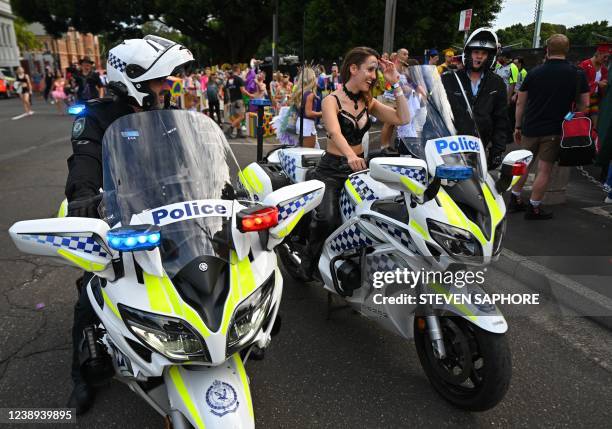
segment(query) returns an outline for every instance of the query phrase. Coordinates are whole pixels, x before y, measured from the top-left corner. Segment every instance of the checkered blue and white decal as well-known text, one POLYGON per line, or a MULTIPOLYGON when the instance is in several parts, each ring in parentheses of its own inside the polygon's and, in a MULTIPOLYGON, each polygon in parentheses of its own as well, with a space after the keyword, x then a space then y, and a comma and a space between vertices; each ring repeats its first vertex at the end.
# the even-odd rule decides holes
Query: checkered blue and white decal
POLYGON ((317 191, 306 194, 296 199, 289 201, 285 201, 278 205, 279 212, 278 215, 278 222, 284 220, 294 213, 298 211, 303 207, 307 205, 307 203, 315 199, 322 190, 317 190, 317 191))
POLYGON ((340 210, 346 220, 351 217, 355 211, 355 205, 352 200, 348 195, 345 189, 343 189, 340 196, 340 210))
POLYGON ((91 236, 73 236, 51 235, 43 235, 19 234, 20 237, 26 240, 38 242, 38 243, 51 245, 60 248, 64 248, 86 253, 105 258, 109 256, 105 249, 91 236))
POLYGON ((375 225, 388 235, 397 240, 405 247, 410 250, 414 254, 420 254, 417 248, 408 231, 393 224, 389 223, 376 219, 374 221, 375 225))
POLYGON ((356 176, 352 176, 348 179, 359 195, 362 200, 375 200, 379 198, 375 194, 365 182, 357 174, 356 176))
POLYGON ((375 272, 381 272, 394 271, 398 268, 401 268, 394 260, 393 258, 384 253, 380 253, 378 254, 368 255, 366 259, 367 270, 370 280, 375 272))
POLYGON ((427 184, 425 173, 425 170, 421 168, 410 168, 391 165, 383 165, 383 168, 387 169, 404 176, 408 177, 421 183, 426 186, 427 184))
POLYGON ((279 158, 281 166, 290 179, 294 182, 296 181, 296 174, 297 162, 295 157, 285 154, 284 150, 279 150, 279 158))
POLYGON ((373 245, 373 241, 362 232, 356 224, 353 224, 335 236, 330 242, 330 246, 331 250, 337 253, 341 253, 350 249, 373 245))
POLYGON ((111 53, 109 53, 108 56, 108 64, 119 71, 119 72, 123 72, 125 69, 127 65, 127 63, 123 61, 119 58, 111 53))

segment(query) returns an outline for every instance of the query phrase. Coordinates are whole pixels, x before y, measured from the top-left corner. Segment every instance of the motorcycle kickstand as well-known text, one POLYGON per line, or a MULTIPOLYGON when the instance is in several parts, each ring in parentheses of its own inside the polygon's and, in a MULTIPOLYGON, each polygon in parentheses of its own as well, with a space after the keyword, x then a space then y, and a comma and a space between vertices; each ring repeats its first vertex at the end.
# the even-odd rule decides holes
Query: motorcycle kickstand
POLYGON ((333 303, 333 295, 332 293, 328 291, 327 294, 327 311, 326 320, 330 320, 331 318, 332 313, 340 310, 345 309, 350 307, 351 306, 347 304, 343 304, 334 306, 333 303))

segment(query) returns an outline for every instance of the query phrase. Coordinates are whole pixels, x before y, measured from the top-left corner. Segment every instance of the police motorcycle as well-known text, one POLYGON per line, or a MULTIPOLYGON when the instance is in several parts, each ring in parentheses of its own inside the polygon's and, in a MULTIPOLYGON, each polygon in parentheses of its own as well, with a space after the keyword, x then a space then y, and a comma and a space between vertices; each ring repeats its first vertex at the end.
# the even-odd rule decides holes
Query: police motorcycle
POLYGON ((311 181, 286 187, 257 202, 245 186, 238 164, 221 130, 209 117, 193 112, 174 110, 158 110, 123 116, 110 126, 103 139, 103 166, 104 188, 100 209, 103 219, 65 217, 16 222, 9 230, 11 238, 22 252, 54 258, 93 273, 85 290, 101 323, 86 329, 81 352, 82 374, 89 383, 96 383, 114 376, 127 385, 176 428, 254 428, 254 411, 245 364, 254 345, 265 348, 279 328, 278 312, 283 285, 274 249, 292 230, 290 216, 296 206, 306 213, 321 201, 324 190, 323 182, 311 181))
MULTIPOLYGON (((338 296, 360 313, 406 339, 414 339, 421 364, 434 389, 446 400, 462 409, 480 411, 492 408, 505 396, 511 378, 511 355, 504 333, 508 330, 507 322, 496 306, 486 302, 481 282, 447 281, 440 278, 463 279, 498 258, 506 225, 503 194, 525 172, 532 158, 531 152, 524 150, 513 151, 504 158, 499 179, 495 180, 488 174, 485 152, 482 142, 474 136, 456 135, 452 111, 439 75, 434 66, 413 66, 403 75, 404 89, 413 119, 401 140, 403 156, 369 156, 369 169, 349 176, 338 200, 343 224, 327 238, 318 265, 324 288, 332 295, 338 296), (405 280, 410 274, 421 275, 409 285, 405 280)), ((249 165, 247 170, 262 181, 260 197, 274 188, 274 183, 283 172, 293 183, 302 183, 309 175, 324 151, 304 148, 284 148, 268 154, 266 163, 249 165)), ((308 221, 306 217, 277 250, 287 272, 297 277, 297 268, 308 242, 308 221)))

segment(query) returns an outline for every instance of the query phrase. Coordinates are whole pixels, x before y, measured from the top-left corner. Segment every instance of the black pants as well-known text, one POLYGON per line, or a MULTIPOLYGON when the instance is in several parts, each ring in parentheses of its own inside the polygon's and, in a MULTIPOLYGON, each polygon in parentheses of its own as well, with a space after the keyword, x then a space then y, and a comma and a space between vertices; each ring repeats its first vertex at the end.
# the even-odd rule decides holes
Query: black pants
POLYGON ((310 225, 309 246, 312 268, 316 268, 325 241, 332 232, 340 225, 341 221, 339 210, 339 197, 345 182, 352 171, 345 157, 325 153, 321 159, 316 169, 314 178, 325 183, 325 191, 321 204, 315 209, 310 225))
POLYGON ((84 327, 100 322, 89 300, 86 287, 94 274, 86 272, 82 278, 79 297, 74 307, 74 316, 72 332, 73 348, 73 352, 71 372, 72 381, 76 384, 81 380, 79 356, 80 344, 82 340, 84 327))
POLYGON ((220 113, 220 104, 218 99, 216 100, 208 99, 209 113, 209 115, 214 121, 215 119, 214 115, 216 114, 216 122, 220 124, 222 123, 222 121, 220 113))

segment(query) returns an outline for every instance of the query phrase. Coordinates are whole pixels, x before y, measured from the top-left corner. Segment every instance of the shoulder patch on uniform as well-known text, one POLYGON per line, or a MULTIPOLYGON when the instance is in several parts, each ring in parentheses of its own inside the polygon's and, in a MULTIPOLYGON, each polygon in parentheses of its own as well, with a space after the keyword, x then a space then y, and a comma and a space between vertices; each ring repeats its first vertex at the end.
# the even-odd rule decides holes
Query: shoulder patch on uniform
POLYGON ((72 137, 73 139, 77 139, 82 133, 85 127, 85 123, 86 119, 85 117, 81 117, 77 119, 76 119, 74 123, 73 122, 72 133, 72 137))

